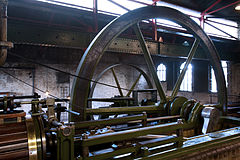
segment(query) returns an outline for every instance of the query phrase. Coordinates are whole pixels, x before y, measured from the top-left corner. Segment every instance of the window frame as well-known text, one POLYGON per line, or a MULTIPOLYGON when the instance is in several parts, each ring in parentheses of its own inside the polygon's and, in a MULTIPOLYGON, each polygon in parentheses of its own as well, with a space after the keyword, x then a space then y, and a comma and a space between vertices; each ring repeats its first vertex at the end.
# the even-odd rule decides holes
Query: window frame
MULTIPOLYGON (((190 63, 187 70, 185 74, 182 82, 179 88, 179 91, 182 92, 193 92, 193 67, 192 63, 190 63), (189 81, 188 77, 187 79, 184 78, 188 75, 189 69, 191 69, 191 74, 190 78, 191 76, 191 81, 186 84, 187 85, 187 89, 182 89, 182 85, 185 83, 183 82, 187 80, 188 81, 189 81), (190 89, 189 91, 188 87, 188 83, 190 83, 191 84, 190 89)), ((181 64, 180 62, 179 71, 179 76, 181 72, 184 67, 184 66, 186 62, 182 62, 181 64)))
MULTIPOLYGON (((216 77, 212 66, 210 64, 209 66, 209 92, 213 94, 216 94, 218 92, 216 79, 215 77, 216 77), (213 80, 212 82, 213 78, 212 77, 214 74, 215 85, 216 87, 216 91, 214 90, 213 92, 212 88, 213 84, 212 86, 213 80)), ((220 63, 221 61, 221 66, 223 70, 225 80, 226 84, 227 89, 228 87, 228 71, 229 73, 228 68, 229 64, 228 66, 228 61, 221 60, 220 63), (226 65, 223 64, 225 63, 226 65)))
POLYGON ((162 63, 160 63, 157 67, 157 74, 159 81, 164 82, 168 81, 167 80, 167 68, 166 64, 162 63), (162 76, 166 79, 165 80, 161 80, 161 76, 159 75, 163 75, 164 74, 164 76, 162 76), (160 67, 161 64, 164 68, 163 69, 161 68, 160 67), (165 73, 162 73, 162 74, 158 72, 162 72, 161 71, 163 72, 164 70, 165 73))

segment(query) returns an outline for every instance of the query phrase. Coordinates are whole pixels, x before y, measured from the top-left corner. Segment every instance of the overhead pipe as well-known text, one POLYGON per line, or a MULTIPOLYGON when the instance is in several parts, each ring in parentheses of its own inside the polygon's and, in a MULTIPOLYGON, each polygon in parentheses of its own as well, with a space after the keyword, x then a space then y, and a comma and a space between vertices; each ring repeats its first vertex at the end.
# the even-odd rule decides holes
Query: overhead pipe
POLYGON ((0 0, 0 66, 2 66, 4 64, 7 57, 7 50, 8 48, 12 48, 13 47, 13 43, 9 42, 7 42, 7 6, 8 0, 0 0))

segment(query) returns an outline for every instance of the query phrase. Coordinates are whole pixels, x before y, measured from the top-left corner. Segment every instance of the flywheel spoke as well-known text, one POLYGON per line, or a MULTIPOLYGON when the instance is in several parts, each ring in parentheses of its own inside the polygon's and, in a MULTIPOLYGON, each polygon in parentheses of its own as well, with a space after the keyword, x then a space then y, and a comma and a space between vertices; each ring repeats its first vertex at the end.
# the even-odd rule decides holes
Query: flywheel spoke
POLYGON ((140 78, 142 74, 140 73, 139 75, 131 87, 126 96, 126 97, 130 96, 130 95, 135 87, 140 78))
POLYGON ((161 103, 165 103, 167 100, 166 101, 166 96, 164 92, 161 84, 158 78, 155 66, 154 65, 154 64, 149 51, 148 49, 145 41, 139 26, 139 24, 138 24, 134 26, 134 30, 139 41, 143 52, 144 53, 144 57, 146 61, 148 68, 151 74, 156 85, 157 90, 161 99, 161 103))
POLYGON ((184 67, 181 72, 174 87, 171 97, 171 99, 172 99, 177 96, 180 86, 183 80, 186 73, 188 67, 191 62, 193 57, 195 54, 199 44, 199 40, 196 38, 194 42, 188 55, 188 57, 184 66, 184 67))
POLYGON ((120 85, 120 84, 118 80, 115 72, 113 68, 111 68, 112 73, 114 77, 115 81, 119 91, 121 97, 122 96, 123 98, 123 93, 121 88, 120 85))

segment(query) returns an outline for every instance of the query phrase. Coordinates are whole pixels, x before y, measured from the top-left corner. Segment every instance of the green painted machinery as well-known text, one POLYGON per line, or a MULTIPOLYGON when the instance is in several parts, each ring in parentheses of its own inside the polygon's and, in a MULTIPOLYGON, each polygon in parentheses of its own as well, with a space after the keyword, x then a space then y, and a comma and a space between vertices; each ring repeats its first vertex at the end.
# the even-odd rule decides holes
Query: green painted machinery
POLYGON ((61 106, 58 99, 49 98, 45 99, 39 99, 39 96, 30 96, 31 101, 15 101, 18 97, 5 97, 0 100, 0 108, 2 112, 0 116, 0 159, 19 159, 42 160, 46 159, 67 160, 101 160, 115 159, 119 160, 128 159, 188 159, 217 158, 221 159, 221 156, 227 158, 236 158, 239 154, 239 142, 240 130, 238 126, 240 119, 227 116, 227 95, 225 81, 218 54, 212 42, 203 30, 192 20, 186 15, 176 10, 166 7, 152 6, 148 6, 131 11, 115 19, 100 31, 86 50, 79 64, 73 84, 69 111, 65 106, 61 106), (114 69, 118 64, 109 67, 102 72, 99 77, 107 70, 111 71, 117 86, 110 86, 118 89, 120 95, 114 95, 110 98, 93 99, 92 93, 96 84, 100 78, 98 78, 92 83, 96 68, 102 57, 105 51, 112 41, 122 33, 129 27, 133 28, 142 50, 145 61, 150 74, 146 74, 143 70, 136 66, 130 66, 137 70, 147 81, 149 89, 141 90, 134 90, 135 86, 139 79, 139 77, 128 90, 127 94, 124 95, 115 74, 114 69), (178 78, 171 94, 167 96, 164 92, 162 85, 158 78, 153 61, 140 28, 140 23, 144 20, 152 19, 159 18, 170 20, 184 27, 192 36, 193 44, 190 50, 184 67, 178 78), (202 46, 208 56, 216 75, 218 90, 218 104, 202 104, 196 100, 186 98, 182 96, 178 96, 179 89, 189 64, 190 64, 198 47, 202 46), (21 113, 21 119, 15 109, 23 105, 31 105, 30 118, 21 113), (91 108, 91 101, 97 101, 112 102, 113 105, 103 108, 91 108), (147 92, 151 94, 151 99, 139 105, 138 96, 139 92, 147 92), (70 117, 69 122, 61 122, 61 112, 69 112, 70 117), (99 118, 94 120, 93 115, 99 116, 99 118), (13 137, 9 138, 9 132, 13 137))

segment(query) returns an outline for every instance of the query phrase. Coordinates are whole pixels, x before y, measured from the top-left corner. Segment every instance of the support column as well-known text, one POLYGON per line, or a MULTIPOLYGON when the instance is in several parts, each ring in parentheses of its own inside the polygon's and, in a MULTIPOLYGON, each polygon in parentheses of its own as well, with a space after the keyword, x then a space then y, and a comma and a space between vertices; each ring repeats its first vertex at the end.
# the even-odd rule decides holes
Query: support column
POLYGON ((7 42, 7 5, 8 1, 6 0, 0 0, 0 66, 4 64, 7 56, 7 49, 13 47, 13 44, 11 42, 7 42))
POLYGON ((98 0, 93 0, 93 9, 94 23, 95 26, 94 27, 95 32, 97 33, 98 31, 98 17, 97 19, 98 13, 98 0))

